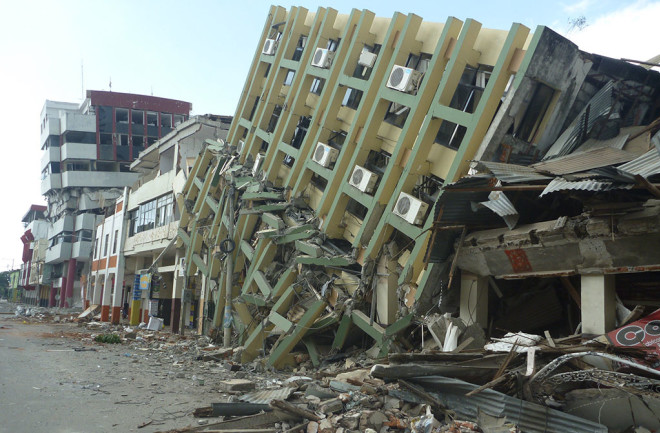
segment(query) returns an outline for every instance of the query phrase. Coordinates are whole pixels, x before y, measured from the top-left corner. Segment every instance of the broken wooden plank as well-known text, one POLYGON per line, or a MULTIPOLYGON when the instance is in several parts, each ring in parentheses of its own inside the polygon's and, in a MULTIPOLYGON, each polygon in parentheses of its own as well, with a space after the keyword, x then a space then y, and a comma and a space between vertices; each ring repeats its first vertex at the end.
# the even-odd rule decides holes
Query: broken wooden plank
POLYGON ((468 346, 474 341, 474 338, 473 337, 469 337, 460 344, 453 350, 451 352, 455 353, 459 353, 460 352, 468 346))

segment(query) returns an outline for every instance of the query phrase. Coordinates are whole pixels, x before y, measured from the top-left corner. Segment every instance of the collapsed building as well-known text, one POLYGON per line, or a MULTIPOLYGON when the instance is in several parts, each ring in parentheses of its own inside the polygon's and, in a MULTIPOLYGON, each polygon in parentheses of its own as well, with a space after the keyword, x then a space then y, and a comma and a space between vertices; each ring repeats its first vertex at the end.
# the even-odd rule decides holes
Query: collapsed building
MULTIPOLYGON (((456 379, 471 382, 470 395, 492 388, 518 398, 509 403, 524 406, 526 415, 496 410, 519 423, 529 413, 555 407, 588 419, 583 426, 556 413, 552 422, 568 422, 577 431, 607 431, 601 420, 618 432, 634 424, 657 428, 657 352, 657 312, 657 252, 652 241, 658 236, 659 190, 652 177, 660 173, 660 75, 643 62, 636 64, 585 52, 546 26, 533 32, 517 23, 508 31, 483 29, 477 21, 450 18, 443 24, 428 23, 411 14, 382 19, 365 10, 342 15, 333 10, 272 7, 226 141, 207 142, 177 200, 181 213, 177 247, 184 248, 184 288, 201 305, 196 329, 229 346, 239 346, 242 363, 263 357, 265 365, 278 368, 299 363, 301 351, 316 367, 364 350, 371 359, 387 359, 390 365, 373 367, 370 376, 391 380, 412 379, 431 390, 442 382, 444 391, 433 395, 464 408, 493 403, 449 395, 456 379)), ((497 393, 498 405, 509 400, 497 393)), ((529 431, 546 431, 538 424, 529 431)))
POLYGON ((332 9, 271 8, 226 143, 209 144, 199 157, 178 200, 182 214, 178 243, 185 248, 185 284, 203 306, 197 329, 229 339, 232 325, 246 361, 265 353, 271 366, 286 365, 294 347, 304 347, 317 365, 328 349, 336 352, 365 336, 373 343, 373 357, 383 356, 395 347, 412 347, 409 338, 425 316, 434 312, 457 312, 465 322, 493 331, 494 297, 526 290, 525 282, 513 289, 504 278, 557 277, 560 295, 535 301, 546 320, 520 300, 518 305, 530 315, 498 324, 500 330, 536 330, 558 322, 581 326, 584 333, 601 334, 615 327, 613 273, 655 270, 653 246, 639 242, 654 233, 655 187, 649 180, 657 155, 650 138, 657 132, 659 73, 634 64, 580 51, 573 43, 543 25, 534 32, 517 23, 508 31, 483 29, 477 21, 450 18, 443 24, 428 23, 414 15, 395 14, 391 19, 378 18, 366 10, 343 15, 332 9), (568 297, 579 298, 582 291, 582 309, 564 308, 568 297), (592 198, 581 202, 575 195, 592 198))

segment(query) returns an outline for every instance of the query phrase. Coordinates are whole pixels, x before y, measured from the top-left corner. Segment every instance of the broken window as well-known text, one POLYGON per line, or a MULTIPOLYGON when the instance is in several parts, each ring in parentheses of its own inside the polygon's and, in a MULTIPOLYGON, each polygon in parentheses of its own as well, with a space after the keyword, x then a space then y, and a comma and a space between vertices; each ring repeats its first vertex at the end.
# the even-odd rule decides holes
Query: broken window
POLYGON ((161 126, 164 127, 171 128, 172 126, 172 114, 166 113, 161 113, 161 126))
POLYGON ((363 221, 366 216, 369 209, 357 201, 351 198, 349 198, 346 209, 346 211, 363 221))
POLYGON ((89 171, 90 167, 90 162, 88 161, 72 161, 70 162, 66 162, 64 171, 89 171))
POLYGON ((466 66, 454 94, 449 106, 456 109, 472 114, 477 107, 490 76, 490 71, 474 68, 470 66, 466 66))
POLYGON ((113 144, 112 135, 113 134, 107 133, 100 133, 100 137, 99 144, 102 145, 106 145, 110 146, 113 144))
POLYGON ((403 128, 409 114, 410 108, 406 106, 393 102, 391 102, 386 113, 384 118, 384 122, 391 124, 400 128, 403 128))
POLYGON ((73 238, 74 236, 76 242, 82 241, 83 242, 91 242, 92 240, 92 234, 93 234, 92 230, 81 230, 74 232, 73 238))
POLYGON ((428 203, 434 203, 437 199, 440 193, 444 180, 438 177, 433 175, 427 176, 420 176, 420 180, 418 184, 414 187, 413 191, 413 195, 419 197, 424 201, 428 203))
POLYGON ((524 114, 521 121, 515 127, 514 136, 529 143, 534 142, 535 137, 549 107, 554 95, 554 89, 542 83, 537 83, 536 88, 524 114))
POLYGON ((363 92, 359 90, 348 87, 342 101, 342 106, 346 106, 355 110, 357 110, 362 97, 363 92))
POLYGON ((339 150, 341 150, 342 147, 346 139, 347 133, 346 131, 340 130, 338 131, 332 131, 331 135, 329 136, 328 143, 331 146, 339 150))
POLYGON ((158 112, 148 111, 147 114, 147 125, 150 126, 158 126, 158 112))
POLYGON ((282 106, 276 104, 274 108, 266 130, 269 133, 274 131, 280 116, 282 110, 282 106))
POLYGON ((132 124, 139 125, 143 125, 144 123, 144 111, 140 110, 131 110, 131 120, 132 124))
POLYGON ((314 173, 312 176, 311 180, 311 184, 317 189, 322 192, 324 191, 327 185, 327 181, 324 177, 317 175, 319 174, 314 173))
POLYGON ((312 82, 312 84, 310 88, 310 92, 314 94, 320 95, 323 89, 324 84, 325 80, 318 78, 315 77, 312 82))
POLYGON ((248 118, 249 121, 252 121, 256 110, 259 102, 260 98, 259 96, 256 96, 255 101, 251 110, 250 114, 248 118))
POLYGON ((301 116, 295 129, 291 144, 294 148, 299 149, 306 134, 309 126, 311 122, 311 117, 301 116))
POLYGON ((134 135, 133 137, 132 135, 132 143, 134 148, 136 148, 140 149, 144 147, 144 138, 145 137, 137 135, 139 136, 134 135))
POLYGON ((381 150, 380 151, 370 150, 365 163, 364 162, 364 167, 369 170, 376 173, 382 175, 384 174, 391 157, 391 156, 388 152, 381 150))
POLYGON ((121 108, 117 108, 115 111, 115 119, 116 123, 128 123, 128 109, 121 108))
POLYGON ((175 127, 179 125, 184 122, 184 116, 179 114, 175 114, 174 117, 174 125, 175 127))
POLYGON ((103 133, 104 132, 111 133, 113 130, 113 108, 106 106, 99 106, 97 110, 97 116, 99 123, 99 131, 103 133))
POLYGON ((42 150, 46 150, 50 147, 59 147, 60 145, 60 136, 56 135, 50 135, 45 141, 42 150))
POLYGON ((283 164, 288 167, 291 168, 295 162, 295 159, 291 156, 287 154, 286 154, 284 158, 283 159, 283 164))
MULTIPOLYGON (((70 131, 65 132, 63 139, 65 143, 73 143, 92 144, 96 144, 96 133, 94 132, 70 131)), ((59 146, 59 136, 57 141, 59 146)))
POLYGON ((327 43, 326 48, 330 51, 336 51, 341 40, 340 38, 336 39, 329 39, 327 43))
POLYGON ((295 72, 296 71, 288 69, 283 84, 285 86, 289 86, 292 84, 295 74, 295 72))
POLYGON ((158 139, 158 137, 154 137, 151 136, 147 137, 147 141, 146 145, 147 147, 150 146, 155 143, 158 139))
POLYGON ((420 53, 419 55, 411 53, 408 58, 405 66, 409 68, 414 69, 420 72, 424 73, 427 71, 430 60, 433 55, 426 53, 420 53))
POLYGON ((307 36, 303 35, 301 35, 297 43, 297 45, 293 54, 292 59, 294 61, 299 61, 302 56, 302 54, 306 45, 307 40, 307 36))
POLYGON ((115 171, 115 164, 112 162, 108 162, 96 161, 95 166, 95 171, 108 172, 110 172, 115 171))
POLYGON ((466 127, 446 120, 443 120, 435 139, 435 143, 457 150, 459 148, 467 129, 466 127))

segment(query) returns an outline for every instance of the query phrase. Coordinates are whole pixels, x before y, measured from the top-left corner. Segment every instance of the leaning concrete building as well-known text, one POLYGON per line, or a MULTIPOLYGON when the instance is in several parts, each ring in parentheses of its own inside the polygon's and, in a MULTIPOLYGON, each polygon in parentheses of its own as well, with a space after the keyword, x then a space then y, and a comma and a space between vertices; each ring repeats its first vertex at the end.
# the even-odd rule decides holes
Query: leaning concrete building
MULTIPOLYGON (((642 81, 639 91, 647 110, 638 110, 635 122, 643 125, 657 109, 656 76, 632 65, 581 52, 574 44, 544 26, 534 31, 516 23, 508 30, 484 29, 476 20, 450 18, 444 23, 427 23, 417 16, 396 13, 392 18, 379 18, 367 10, 339 14, 334 9, 272 8, 268 16, 225 144, 209 145, 198 159, 185 186, 181 202, 180 244, 186 246, 185 276, 192 290, 198 291, 207 308, 200 313, 199 329, 212 332, 235 325, 246 361, 266 350, 269 365, 279 366, 289 361, 289 353, 300 342, 317 364, 319 344, 340 351, 358 328, 374 342, 374 356, 386 354, 393 344, 406 344, 400 332, 437 304, 437 297, 448 288, 458 287, 456 304, 466 321, 488 326, 487 304, 477 301, 487 278, 459 272, 451 258, 455 240, 463 240, 472 214, 443 205, 444 189, 471 172, 471 160, 532 161, 542 158, 585 108, 591 98, 607 84, 607 72, 642 81)), ((477 202, 468 197, 463 204, 490 212, 487 219, 506 227, 506 205, 477 202)), ((480 218, 468 230, 480 227, 480 218)))

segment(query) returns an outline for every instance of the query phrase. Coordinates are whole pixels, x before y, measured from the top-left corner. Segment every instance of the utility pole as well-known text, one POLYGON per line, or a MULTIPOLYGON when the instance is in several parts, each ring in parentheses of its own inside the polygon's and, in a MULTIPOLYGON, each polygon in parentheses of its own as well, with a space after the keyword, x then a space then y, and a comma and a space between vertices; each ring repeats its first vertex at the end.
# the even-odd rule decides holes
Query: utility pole
MULTIPOLYGON (((231 347, 231 337, 232 333, 231 328, 232 320, 231 309, 233 286, 233 247, 231 251, 227 252, 225 261, 226 269, 226 278, 225 291, 226 291, 223 322, 224 333, 223 338, 223 343, 224 347, 231 347)), ((234 208, 233 204, 235 192, 233 178, 233 174, 230 174, 230 181, 228 199, 228 233, 227 237, 233 242, 234 236, 234 208)))

